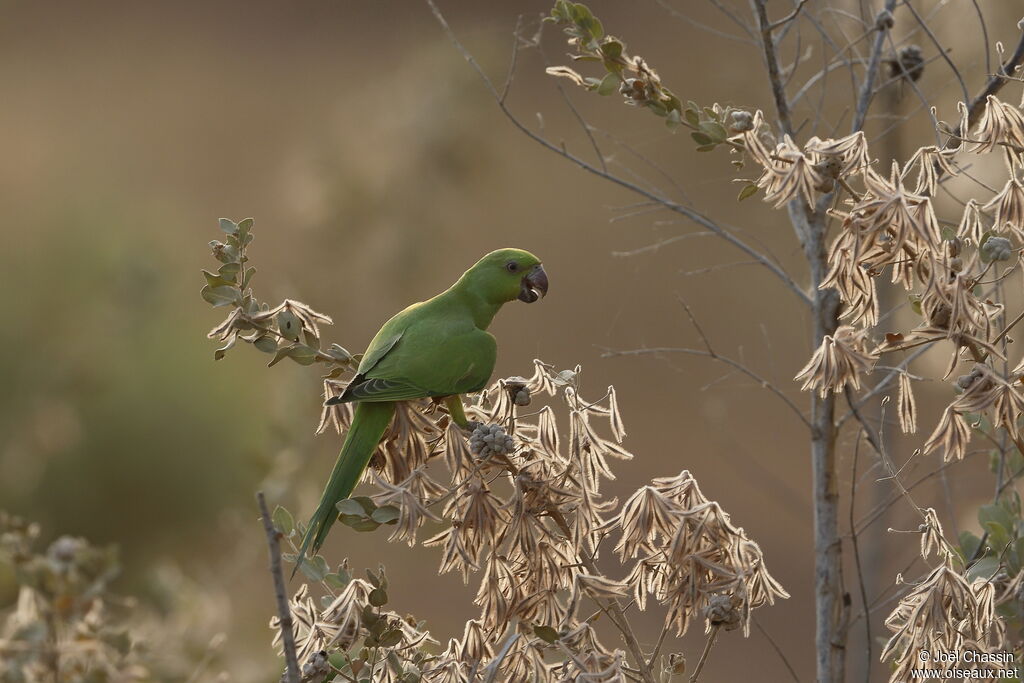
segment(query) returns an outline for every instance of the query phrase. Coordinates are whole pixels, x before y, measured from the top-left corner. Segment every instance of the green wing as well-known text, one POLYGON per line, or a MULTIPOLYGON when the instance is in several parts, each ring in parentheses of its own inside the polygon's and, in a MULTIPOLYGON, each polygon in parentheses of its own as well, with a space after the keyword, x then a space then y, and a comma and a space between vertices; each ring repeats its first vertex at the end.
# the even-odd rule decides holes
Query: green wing
POLYGON ((374 402, 410 400, 435 395, 428 390, 406 381, 390 379, 366 378, 359 379, 358 375, 346 389, 339 402, 351 402, 355 401, 374 402))
POLYGON ((391 319, 371 342, 354 378, 343 394, 327 403, 402 401, 434 396, 445 396, 472 392, 481 389, 489 379, 496 359, 496 343, 493 336, 475 326, 471 317, 464 310, 445 301, 434 301, 409 307, 391 319))
POLYGON ((404 330, 379 342, 375 338, 360 364, 357 374, 342 395, 328 400, 328 405, 358 401, 377 402, 409 400, 430 395, 428 391, 411 382, 393 378, 389 379, 368 377, 381 361, 397 347, 404 334, 404 330))

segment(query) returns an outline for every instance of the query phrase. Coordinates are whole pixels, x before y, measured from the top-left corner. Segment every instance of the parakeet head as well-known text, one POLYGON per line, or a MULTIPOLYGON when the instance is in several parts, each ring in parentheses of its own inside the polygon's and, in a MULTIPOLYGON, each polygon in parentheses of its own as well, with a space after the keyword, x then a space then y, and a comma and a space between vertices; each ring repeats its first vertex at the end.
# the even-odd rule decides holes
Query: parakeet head
POLYGON ((486 255, 466 272, 462 279, 468 281, 474 289, 492 303, 504 303, 517 299, 531 304, 546 295, 548 288, 548 279, 539 259, 528 251, 511 248, 506 248, 494 251, 486 255))

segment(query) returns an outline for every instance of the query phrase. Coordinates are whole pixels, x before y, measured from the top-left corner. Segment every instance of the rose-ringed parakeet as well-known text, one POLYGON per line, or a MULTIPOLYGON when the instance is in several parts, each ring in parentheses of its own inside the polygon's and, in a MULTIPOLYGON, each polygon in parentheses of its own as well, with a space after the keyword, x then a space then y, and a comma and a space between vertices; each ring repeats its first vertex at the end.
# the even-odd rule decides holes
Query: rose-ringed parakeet
POLYGON ((453 420, 465 429, 468 425, 459 395, 479 391, 488 383, 495 365, 497 344, 487 328, 502 305, 516 299, 530 304, 547 294, 548 278, 538 258, 524 250, 505 248, 487 254, 461 276, 450 288, 428 300, 413 304, 386 322, 367 347, 353 379, 341 395, 328 400, 326 404, 356 403, 354 415, 335 466, 303 538, 297 568, 310 548, 315 552, 322 545, 337 516, 336 504, 350 496, 395 413, 395 402, 430 397, 443 397, 453 420))

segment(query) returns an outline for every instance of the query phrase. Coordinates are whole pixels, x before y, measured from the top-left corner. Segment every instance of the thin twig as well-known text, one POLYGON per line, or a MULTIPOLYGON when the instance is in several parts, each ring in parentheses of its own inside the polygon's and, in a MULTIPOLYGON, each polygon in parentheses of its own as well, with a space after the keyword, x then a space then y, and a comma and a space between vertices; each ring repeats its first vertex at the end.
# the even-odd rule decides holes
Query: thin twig
POLYGON ((784 653, 776 642, 765 628, 761 626, 756 616, 751 618, 755 626, 762 635, 766 638, 773 649, 782 661, 795 683, 800 683, 800 680, 795 670, 784 653))
POLYGON ((662 204, 668 209, 713 232, 758 261, 775 275, 806 304, 812 303, 811 296, 798 285, 780 266, 729 231, 703 214, 668 199, 597 167, 571 153, 561 145, 556 144, 529 129, 523 122, 514 115, 501 98, 493 83, 473 56, 458 39, 433 0, 425 0, 450 41, 481 79, 502 112, 511 123, 525 135, 547 149, 568 160, 582 169, 639 195, 662 204))
MULTIPOLYGON (((860 397, 851 407, 861 408, 872 398, 886 389, 910 364, 914 360, 929 350, 936 340, 927 340, 924 345, 906 358, 871 389, 860 397)), ((851 410, 836 421, 837 427, 841 427, 850 417, 853 417, 853 411, 851 410)))
MULTIPOLYGON (((859 549, 858 534, 855 528, 855 504, 860 437, 855 442, 852 464, 850 491, 849 518, 852 546, 862 604, 866 615, 869 611, 867 593, 859 549)), ((865 642, 866 646, 865 661, 865 681, 869 683, 872 663, 872 636, 870 619, 865 619, 865 642)))
POLYGON ((962 75, 929 26, 927 22, 918 13, 913 6, 912 2, 905 0, 902 4, 909 10, 922 29, 950 67, 960 86, 965 101, 969 100, 969 93, 965 82, 962 75))
POLYGON ((961 130, 960 125, 956 128, 950 142, 961 136, 965 136, 980 116, 989 96, 997 94, 1008 81, 1017 68, 1024 62, 1024 30, 1013 54, 1007 61, 1001 64, 997 72, 991 76, 982 91, 967 104, 968 112, 967 130, 961 130))
POLYGON ((694 671, 690 678, 690 683, 696 683, 701 673, 710 651, 716 640, 720 629, 720 625, 713 625, 705 646, 697 663, 694 671))
MULTIPOLYGON (((790 14, 783 18, 774 22, 767 27, 770 32, 782 26, 787 24, 797 18, 808 0, 800 0, 798 4, 790 14)), ((797 51, 799 54, 799 49, 797 51)))
POLYGON ((793 128, 789 103, 784 88, 775 42, 772 33, 772 23, 768 20, 765 0, 753 0, 756 15, 761 35, 764 59, 767 68, 782 132, 793 136, 793 128))
POLYGON ((752 39, 739 36, 716 29, 706 24, 700 22, 692 18, 668 4, 665 0, 654 0, 657 4, 667 11, 670 15, 688 23, 695 27, 721 38, 751 45, 755 44, 752 39))
MULTIPOLYGON (((862 129, 874 92, 874 84, 879 66, 886 35, 889 29, 882 23, 881 26, 876 26, 877 34, 873 45, 865 75, 861 87, 852 126, 852 132, 856 132, 862 129)), ((896 0, 886 0, 885 11, 891 14, 896 4, 896 0)))
POLYGON ((603 348, 602 358, 637 355, 653 355, 663 353, 676 353, 701 356, 713 359, 734 368, 752 379, 764 388, 770 391, 780 398, 801 420, 810 429, 810 423, 796 404, 777 387, 766 379, 739 362, 715 352, 710 352, 705 350, 682 347, 643 347, 638 349, 618 350, 603 348))
POLYGON ((259 491, 256 495, 267 540, 270 559, 270 569, 273 579, 278 614, 286 664, 285 683, 300 683, 301 674, 297 658, 292 615, 290 609, 281 564, 281 554, 278 538, 278 533, 273 525, 263 492, 259 491))

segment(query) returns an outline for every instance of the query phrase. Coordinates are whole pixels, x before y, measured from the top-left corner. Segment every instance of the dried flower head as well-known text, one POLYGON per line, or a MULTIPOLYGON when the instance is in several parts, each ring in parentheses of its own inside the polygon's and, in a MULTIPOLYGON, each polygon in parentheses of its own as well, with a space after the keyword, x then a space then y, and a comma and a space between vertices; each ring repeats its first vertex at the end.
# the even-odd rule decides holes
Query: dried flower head
MULTIPOLYGON (((667 608, 667 622, 681 635, 694 618, 729 629, 741 626, 747 635, 751 610, 787 595, 766 569, 760 548, 732 523, 719 504, 704 497, 689 471, 643 486, 622 505, 601 495, 602 481, 612 478, 611 460, 633 457, 622 445, 626 432, 613 387, 597 400, 581 396, 580 368, 559 371, 537 360, 532 377, 499 380, 471 399, 465 413, 476 423, 470 431, 459 428, 432 401, 408 402, 399 413, 377 453, 373 479, 381 490, 372 498, 344 502, 354 511, 390 509, 387 515, 373 518, 366 528, 379 526, 378 518, 396 524, 389 540, 416 544, 416 532, 426 521, 445 525, 423 544, 441 549, 440 570, 479 579, 474 602, 480 607, 480 616, 467 624, 462 639, 451 639, 442 655, 415 664, 393 644, 396 660, 415 665, 427 681, 470 681, 472 672, 496 667, 504 680, 575 681, 626 681, 626 654, 603 646, 589 621, 580 617, 588 601, 601 613, 621 609, 619 602, 634 596, 640 609, 649 608, 649 595, 667 608), (611 577, 597 566, 600 539, 617 531, 621 537, 614 549, 626 567, 624 580, 611 577), (558 428, 558 413, 569 419, 564 433, 558 428), (434 468, 445 463, 451 477, 441 477, 434 468), (551 661, 552 647, 565 656, 560 663, 551 661)), ((378 610, 380 586, 337 572, 331 580, 344 585, 321 610, 304 587, 292 600, 303 662, 319 652, 382 640, 381 629, 396 630, 394 614, 378 610)), ((411 649, 430 638, 424 631, 408 629, 389 637, 411 649)), ((341 413, 321 421, 345 428, 349 415, 341 413)), ((327 378, 325 393, 341 391, 339 379, 327 378)), ((374 676, 391 676, 382 663, 374 676)))
POLYGON ((840 326, 834 334, 825 336, 820 346, 805 367, 796 375, 795 380, 803 382, 802 390, 816 390, 823 399, 830 391, 840 393, 848 384, 855 389, 860 389, 861 376, 871 371, 877 358, 877 353, 866 349, 865 334, 850 326, 840 326))

